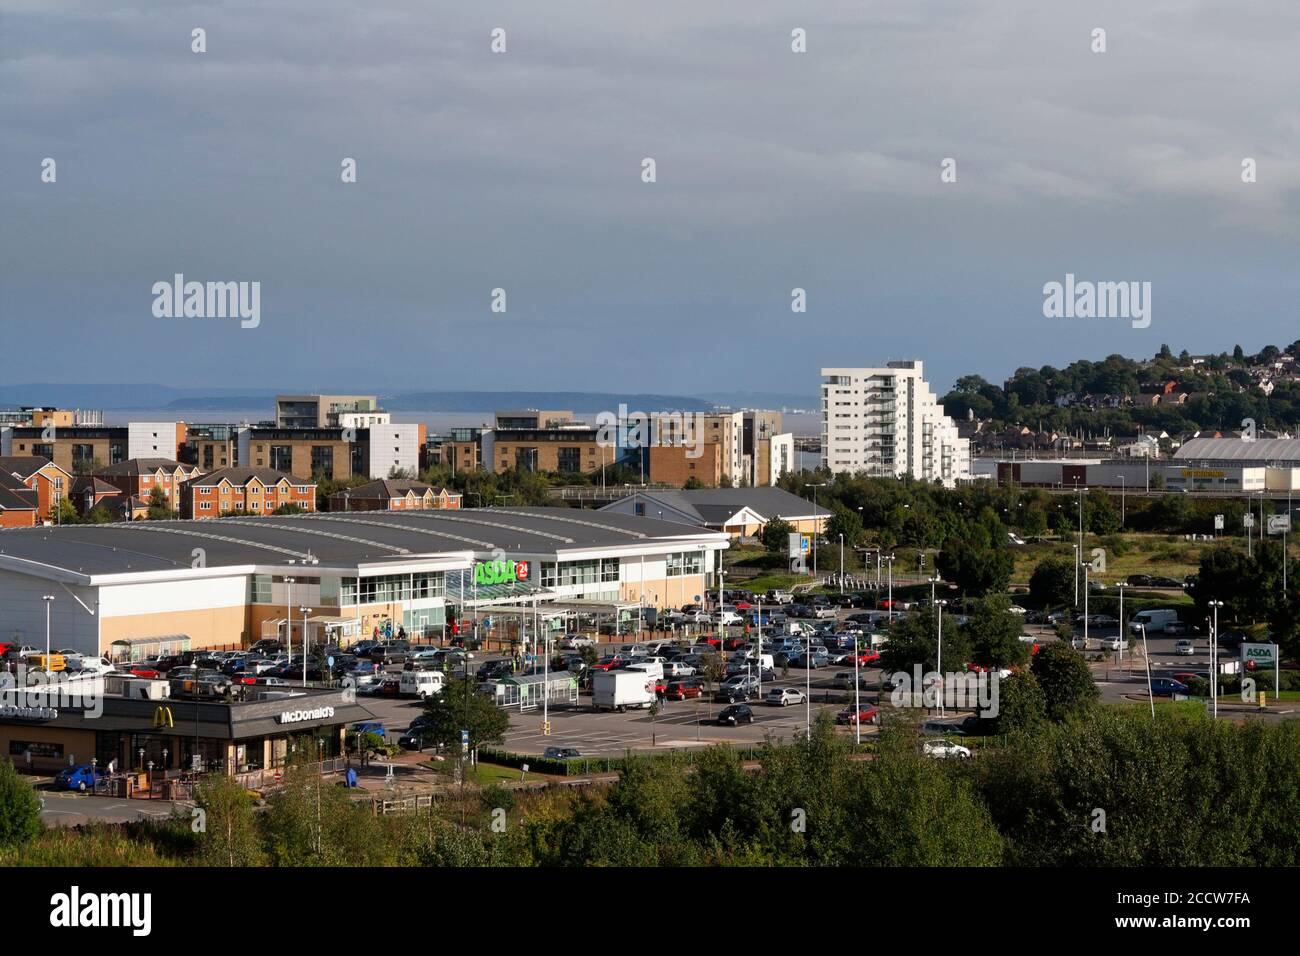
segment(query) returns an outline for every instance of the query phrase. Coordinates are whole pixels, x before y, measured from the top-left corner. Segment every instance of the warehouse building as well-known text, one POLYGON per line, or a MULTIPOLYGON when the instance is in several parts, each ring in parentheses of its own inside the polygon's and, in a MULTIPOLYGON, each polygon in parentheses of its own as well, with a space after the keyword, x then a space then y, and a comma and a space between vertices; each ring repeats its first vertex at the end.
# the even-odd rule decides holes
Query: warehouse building
POLYGON ((587 513, 559 508, 505 508, 298 515, 12 529, 0 534, 0 614, 8 640, 43 647, 49 606, 52 645, 129 661, 187 649, 245 646, 266 636, 347 641, 402 628, 417 639, 441 636, 452 608, 460 616, 479 608, 557 602, 614 608, 635 618, 637 606, 669 607, 691 602, 710 584, 726 534, 648 517, 587 513))

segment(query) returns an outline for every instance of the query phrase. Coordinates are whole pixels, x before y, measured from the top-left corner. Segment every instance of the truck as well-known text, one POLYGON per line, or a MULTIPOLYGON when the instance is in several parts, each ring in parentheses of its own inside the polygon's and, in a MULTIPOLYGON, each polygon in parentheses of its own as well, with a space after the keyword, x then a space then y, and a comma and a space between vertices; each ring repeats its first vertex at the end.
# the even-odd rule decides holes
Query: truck
POLYGON ((616 710, 621 713, 630 708, 649 709, 655 701, 654 678, 643 670, 617 669, 610 671, 596 671, 592 677, 593 708, 597 710, 616 710))

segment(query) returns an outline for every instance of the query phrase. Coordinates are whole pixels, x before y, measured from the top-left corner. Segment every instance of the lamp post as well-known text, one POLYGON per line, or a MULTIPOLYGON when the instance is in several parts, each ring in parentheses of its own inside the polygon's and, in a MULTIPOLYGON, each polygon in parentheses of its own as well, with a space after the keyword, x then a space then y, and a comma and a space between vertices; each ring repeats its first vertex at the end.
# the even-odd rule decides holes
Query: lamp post
POLYGON ((1079 586, 1078 575, 1081 552, 1077 544, 1072 546, 1074 550, 1074 607, 1078 608, 1079 598, 1079 586))
POLYGON ((1148 691, 1152 718, 1155 718, 1154 697, 1152 688, 1151 675, 1149 653, 1147 642, 1146 626, 1143 623, 1140 627, 1143 642, 1145 663, 1148 686, 1148 691))
POLYGON ((1126 640, 1126 632, 1123 607, 1124 597, 1124 590, 1129 586, 1125 583, 1120 581, 1117 585, 1119 592, 1119 660, 1121 671, 1123 664, 1123 651, 1126 640))
POLYGON ((813 577, 817 578, 817 546, 818 536, 820 529, 820 521, 817 511, 817 488, 824 487, 826 483, 813 483, 806 486, 813 489, 813 539, 812 543, 813 557, 813 577))
POLYGON ((1120 474, 1121 488, 1121 529, 1126 525, 1126 476, 1120 474))
POLYGON ((50 669, 51 651, 51 609, 52 603, 55 599, 55 596, 51 594, 45 594, 42 598, 45 604, 46 610, 46 653, 44 661, 44 670, 48 673, 50 669))
POLYGON ((292 655, 292 586, 295 582, 295 578, 291 576, 286 576, 285 581, 287 586, 286 603, 286 655, 291 663, 292 655))
POLYGON ((844 537, 841 532, 839 535, 840 558, 839 579, 839 592, 842 596, 844 592, 844 537))
POLYGON ((1086 652, 1088 645, 1089 614, 1088 611, 1088 591, 1090 564, 1087 562, 1081 562, 1081 566, 1084 573, 1084 589, 1083 593, 1084 605, 1084 612, 1083 616, 1084 628, 1084 651, 1086 652))
POLYGON ((307 683, 307 671, 309 643, 308 644, 306 627, 307 621, 307 615, 312 612, 312 608, 301 605, 299 609, 302 623, 303 635, 302 646, 303 658, 303 686, 305 687, 307 683))
POLYGON ((936 603, 937 629, 937 642, 936 671, 939 679, 938 692, 938 705, 940 717, 944 716, 944 695, 942 665, 942 623, 943 609, 948 602, 940 598, 936 603))
POLYGON ((1208 601, 1209 606, 1213 608, 1213 621, 1210 640, 1211 661, 1210 686, 1212 709, 1212 716, 1217 717, 1218 687, 1218 668, 1217 657, 1218 635, 1218 614, 1219 608, 1224 606, 1224 601, 1216 599, 1208 601))

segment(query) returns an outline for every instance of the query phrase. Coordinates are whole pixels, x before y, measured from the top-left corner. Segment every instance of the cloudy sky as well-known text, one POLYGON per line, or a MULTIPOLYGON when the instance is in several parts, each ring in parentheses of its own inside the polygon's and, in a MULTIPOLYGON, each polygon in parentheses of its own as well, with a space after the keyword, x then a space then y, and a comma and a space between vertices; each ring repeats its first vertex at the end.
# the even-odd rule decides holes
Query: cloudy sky
POLYGON ((1062 0, 520 0, 126 2, 107 0, 0 0, 0 305, 5 331, 0 381, 149 382, 204 386, 638 390, 687 394, 745 389, 816 394, 819 367, 921 357, 941 390, 969 371, 998 380, 1016 367, 1124 354, 1284 345, 1300 337, 1297 231, 1300 224, 1300 5, 1288 0, 1234 4, 1167 0, 1079 3, 1062 0), (261 282, 261 327, 242 330, 233 319, 156 319, 150 287, 178 272, 197 280, 261 282), (1044 319, 1042 286, 1065 277, 1152 282, 1151 328, 1112 319, 1044 319), (791 313, 792 288, 807 289, 808 312, 791 313), (358 182, 340 182, 343 158, 357 159, 358 182), (491 289, 506 289, 507 313, 490 312, 491 289), (939 181, 943 158, 957 160, 957 183, 939 181), (807 53, 790 52, 792 29, 807 31, 807 53), (206 29, 207 53, 190 52, 193 28, 206 29), (1241 182, 1243 158, 1257 160, 1258 182, 1241 182), (44 158, 57 161, 57 183, 40 182, 44 158), (657 182, 641 182, 644 157, 656 160, 657 182), (1105 28, 1107 52, 1092 53, 1093 29, 1105 28), (496 27, 506 30, 506 53, 489 49, 496 27))

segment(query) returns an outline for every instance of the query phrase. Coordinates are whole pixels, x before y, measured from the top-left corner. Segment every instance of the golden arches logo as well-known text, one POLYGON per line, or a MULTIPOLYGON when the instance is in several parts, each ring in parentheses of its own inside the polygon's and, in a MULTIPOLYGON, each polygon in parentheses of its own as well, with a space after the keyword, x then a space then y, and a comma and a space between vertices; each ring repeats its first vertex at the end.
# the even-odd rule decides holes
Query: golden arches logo
POLYGON ((174 728, 174 721, 172 712, 170 707, 160 705, 156 709, 153 716, 153 727, 158 728, 174 728))

